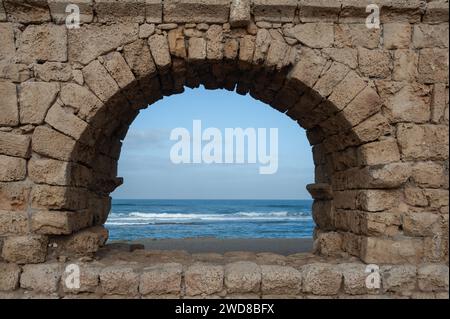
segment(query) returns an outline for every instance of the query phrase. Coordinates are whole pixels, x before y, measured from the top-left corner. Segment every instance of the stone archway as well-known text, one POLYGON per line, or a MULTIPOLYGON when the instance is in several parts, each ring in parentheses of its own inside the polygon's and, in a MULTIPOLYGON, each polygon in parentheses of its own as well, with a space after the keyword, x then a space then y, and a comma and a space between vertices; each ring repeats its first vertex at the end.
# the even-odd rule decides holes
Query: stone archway
POLYGON ((316 183, 307 187, 314 198, 315 253, 329 256, 349 254, 367 263, 412 263, 448 261, 448 67, 448 8, 437 0, 423 7, 417 2, 403 1, 381 5, 381 29, 367 29, 365 6, 348 0, 336 6, 334 1, 238 1, 216 0, 207 2, 192 0, 118 2, 80 1, 82 24, 80 29, 65 29, 61 1, 21 1, 3 0, 0 4, 0 90, 2 98, 0 121, 0 246, 3 260, 16 263, 39 263, 63 252, 82 253, 95 252, 108 238, 103 226, 110 208, 109 193, 122 183, 117 176, 117 162, 128 127, 142 108, 165 96, 182 92, 184 87, 224 88, 242 94, 249 94, 293 118, 307 131, 314 155, 316 183))

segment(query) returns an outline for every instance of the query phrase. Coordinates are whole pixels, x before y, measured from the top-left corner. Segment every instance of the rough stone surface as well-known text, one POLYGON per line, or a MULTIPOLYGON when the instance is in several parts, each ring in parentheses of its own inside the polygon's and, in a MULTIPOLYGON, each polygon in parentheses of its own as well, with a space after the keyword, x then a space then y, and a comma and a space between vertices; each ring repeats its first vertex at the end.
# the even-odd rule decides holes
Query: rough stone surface
POLYGON ((12 264, 0 263, 0 291, 13 291, 17 289, 19 285, 19 279, 21 272, 21 268, 14 264, 12 264))
POLYGON ((50 107, 54 102, 59 90, 59 85, 56 83, 34 82, 28 82, 21 85, 19 89, 20 113, 20 122, 23 124, 42 124, 50 107))
POLYGON ((169 294, 173 294, 177 295, 180 294, 181 285, 181 281, 182 267, 180 264, 172 263, 166 264, 160 264, 145 268, 142 273, 140 278, 139 291, 141 294, 145 295, 154 294, 152 295, 169 294))
POLYGON ((15 126, 19 124, 19 111, 18 107, 17 98, 16 85, 12 83, 4 82, 0 82, 0 94, 2 97, 2 111, 0 115, 0 126, 6 125, 11 126, 15 126))
POLYGON ((301 273, 297 270, 291 267, 281 266, 261 266, 262 276, 262 280, 261 289, 263 294, 274 294, 297 295, 301 291, 302 283, 302 277, 301 273))
POLYGON ((303 291, 309 293, 316 295, 334 295, 338 293, 341 287, 342 279, 342 274, 340 270, 328 264, 317 264, 312 264, 302 267, 303 283, 303 291))
POLYGON ((40 263, 44 262, 46 258, 47 248, 48 239, 44 236, 34 235, 28 236, 22 236, 8 237, 3 244, 2 256, 5 260, 19 264, 36 263, 40 263))
POLYGON ((61 276, 61 265, 56 263, 49 264, 29 265, 23 266, 23 272, 20 278, 20 284, 21 288, 25 289, 29 289, 38 292, 50 294, 50 293, 54 293, 57 291, 59 283, 61 276))
POLYGON ((226 265, 225 270, 225 286, 228 293, 256 293, 259 291, 261 283, 261 269, 257 264, 249 262, 237 262, 230 264, 226 265))
POLYGON ((223 267, 219 266, 203 264, 195 264, 190 267, 186 270, 185 275, 186 294, 189 296, 205 295, 209 295, 220 292, 223 288, 224 275, 224 271, 223 267))

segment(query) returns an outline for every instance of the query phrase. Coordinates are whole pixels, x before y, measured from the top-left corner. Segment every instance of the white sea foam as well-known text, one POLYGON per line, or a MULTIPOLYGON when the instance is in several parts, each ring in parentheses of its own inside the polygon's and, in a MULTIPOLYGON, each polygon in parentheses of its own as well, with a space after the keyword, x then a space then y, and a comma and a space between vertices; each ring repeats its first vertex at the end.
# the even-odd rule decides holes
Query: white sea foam
POLYGON ((304 212, 273 211, 275 212, 240 212, 227 214, 183 213, 162 213, 142 212, 120 213, 114 213, 110 214, 107 224, 112 225, 135 225, 157 223, 163 223, 167 222, 172 223, 178 223, 209 221, 214 221, 218 222, 223 221, 287 221, 312 220, 311 214, 304 212))

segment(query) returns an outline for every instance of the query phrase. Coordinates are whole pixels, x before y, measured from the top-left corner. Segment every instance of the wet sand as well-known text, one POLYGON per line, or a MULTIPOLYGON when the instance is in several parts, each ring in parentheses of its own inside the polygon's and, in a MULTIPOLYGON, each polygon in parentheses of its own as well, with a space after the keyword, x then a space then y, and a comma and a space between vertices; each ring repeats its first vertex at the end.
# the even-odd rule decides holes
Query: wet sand
POLYGON ((279 239, 266 238, 256 239, 229 239, 207 238, 187 238, 185 239, 143 239, 132 241, 113 241, 109 244, 118 244, 122 243, 131 244, 139 244, 144 246, 148 250, 183 250, 189 253, 216 253, 223 254, 227 252, 238 251, 244 251, 257 253, 268 252, 276 253, 282 255, 288 255, 297 253, 312 252, 313 239, 309 238, 279 239))

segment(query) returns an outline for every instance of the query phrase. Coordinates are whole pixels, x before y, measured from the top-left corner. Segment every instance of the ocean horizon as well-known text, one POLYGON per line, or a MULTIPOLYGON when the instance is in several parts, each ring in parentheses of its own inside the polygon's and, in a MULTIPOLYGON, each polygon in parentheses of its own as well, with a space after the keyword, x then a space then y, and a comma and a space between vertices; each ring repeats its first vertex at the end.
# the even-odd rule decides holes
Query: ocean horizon
POLYGON ((311 211, 313 200, 245 200, 241 199, 231 200, 180 199, 176 200, 162 199, 113 199, 111 212, 105 225, 110 232, 109 241, 125 241, 149 238, 157 239, 210 238, 228 239, 233 238, 311 238, 314 226, 311 211))

